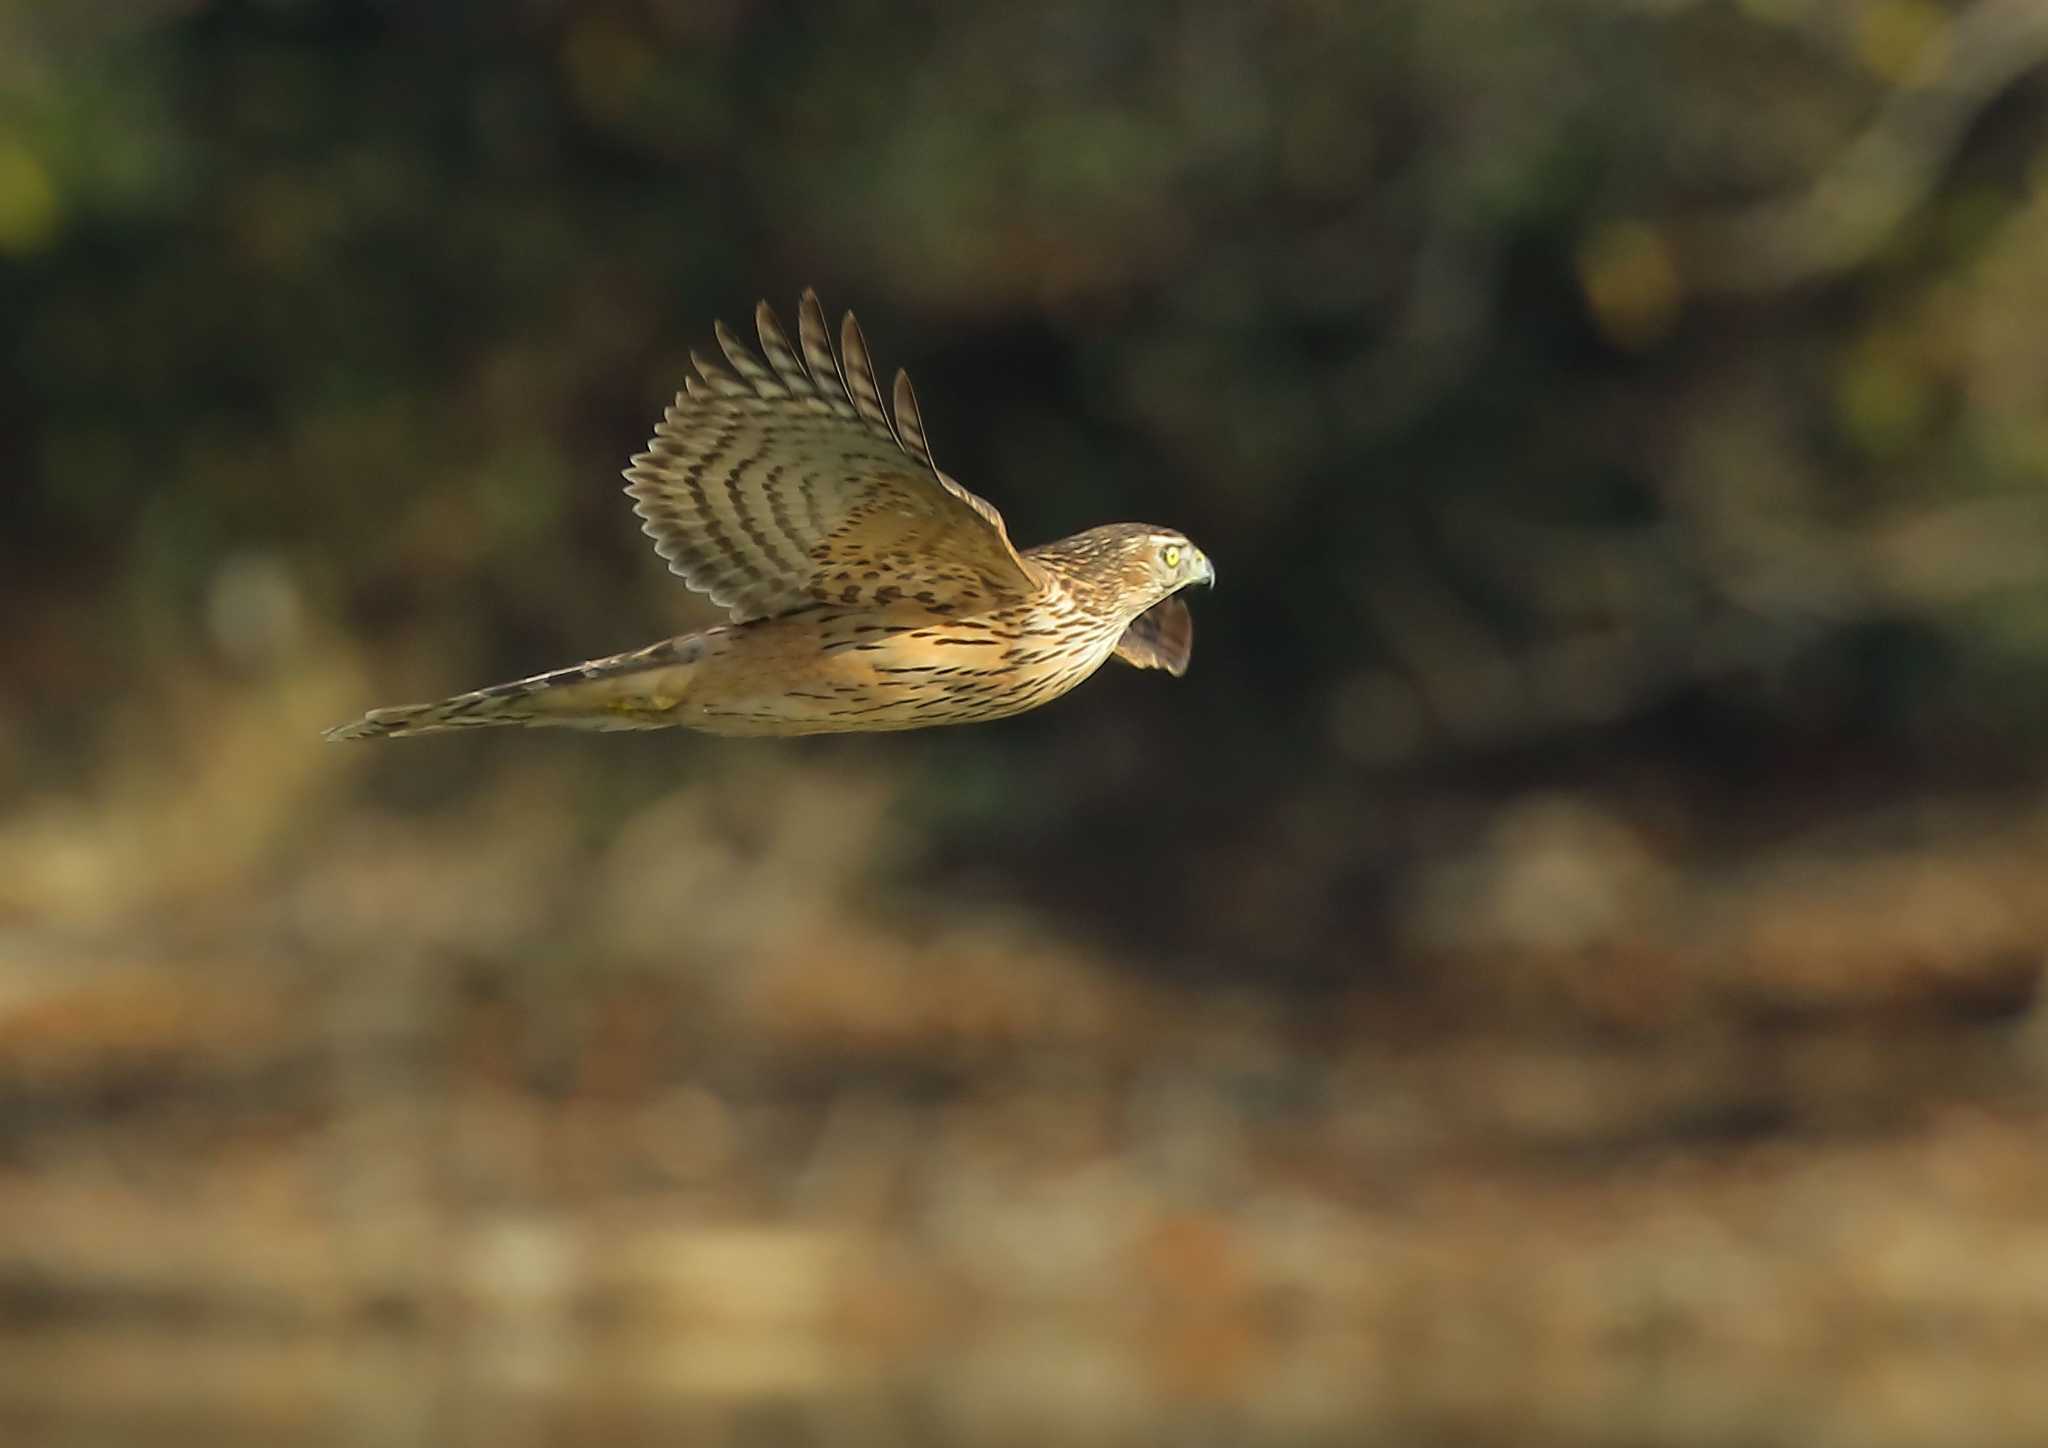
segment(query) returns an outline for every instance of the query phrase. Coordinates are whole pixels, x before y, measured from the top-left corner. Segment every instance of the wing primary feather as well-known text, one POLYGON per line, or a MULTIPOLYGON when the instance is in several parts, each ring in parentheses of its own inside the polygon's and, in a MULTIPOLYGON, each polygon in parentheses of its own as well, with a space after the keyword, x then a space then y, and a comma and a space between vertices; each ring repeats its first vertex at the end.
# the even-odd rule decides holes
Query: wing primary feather
POLYGON ((893 389, 896 428, 901 444, 928 467, 935 467, 929 449, 913 387, 905 370, 899 369, 895 375, 893 389))
POLYGON ((799 337, 805 359, 824 399, 836 415, 850 419, 858 415, 848 395, 842 371, 832 348, 829 328, 824 311, 815 291, 807 289, 801 299, 799 309, 799 337))
POLYGON ((1139 615, 1128 627, 1114 650, 1116 656, 1135 667, 1163 669, 1177 678, 1185 674, 1191 655, 1193 629, 1191 616, 1185 603, 1177 596, 1172 596, 1139 615))
POLYGON ((757 305, 755 320, 764 353, 790 396, 808 400, 817 400, 817 390, 782 329, 779 320, 765 299, 757 305))
POLYGON ((868 343, 850 312, 835 338, 815 292, 803 292, 794 333, 786 332, 765 302, 754 312, 760 351, 723 325, 715 328, 719 349, 691 355, 693 368, 647 445, 626 468, 627 489, 658 553, 687 584, 730 610, 735 621, 774 616, 844 592, 853 560, 900 552, 898 593, 912 580, 949 599, 975 583, 981 600, 1027 598, 1042 586, 1042 571, 1015 551, 994 508, 933 467, 919 402, 906 376, 896 373, 886 393, 879 385, 868 343))
POLYGON ((875 378, 872 360, 861 329, 853 313, 848 310, 842 321, 840 343, 845 379, 852 399, 861 416, 876 433, 901 445, 883 403, 875 378))
POLYGON ((730 398, 754 396, 753 391, 719 365, 692 349, 690 353, 691 361, 707 386, 717 395, 730 398))
POLYGON ((790 394, 761 361, 722 321, 715 321, 714 331, 721 348, 732 367, 742 380, 749 384, 756 395, 767 400, 784 400, 790 394))

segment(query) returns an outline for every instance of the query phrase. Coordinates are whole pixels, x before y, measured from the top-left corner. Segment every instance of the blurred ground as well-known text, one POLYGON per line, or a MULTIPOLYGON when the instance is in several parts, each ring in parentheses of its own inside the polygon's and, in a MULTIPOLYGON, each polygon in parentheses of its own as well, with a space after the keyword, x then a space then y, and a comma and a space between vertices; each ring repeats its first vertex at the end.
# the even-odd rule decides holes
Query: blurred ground
POLYGON ((872 9, 646 4, 162 3, 0 7, 0 348, 17 408, 0 456, 0 1438, 55 1443, 2037 1444, 2048 1434, 2047 889, 2048 343, 2036 322, 2048 290, 2048 11, 2012 0, 1437 4, 872 9), (484 735, 342 750, 317 732, 364 709, 569 662, 708 621, 642 547, 613 477, 718 316, 809 284, 860 309, 882 361, 911 367, 942 463, 999 504, 1024 542, 1129 515, 1184 526, 1219 562, 1187 679, 1108 673, 1056 707, 1000 726, 854 741, 484 735))
POLYGON ((2047 1036, 2034 994, 2048 911, 2048 816, 2004 803, 1926 803, 1705 859, 1672 802, 1561 791, 1499 804, 1464 849, 1413 848, 1391 925, 1402 973, 1361 955, 1309 993, 1136 970, 1079 932, 899 878, 917 820, 903 751, 747 752, 627 809, 616 829, 570 830, 591 764, 574 746, 527 762, 514 746, 459 801, 397 811, 360 805, 349 774, 384 767, 368 750, 336 759, 304 743, 354 680, 217 695, 206 716, 241 745, 209 771, 212 746, 98 805, 24 813, 5 830, 0 1181, 0 1418, 25 1440, 476 1441, 1027 1441, 1143 1442, 1200 1427, 1234 1441, 1848 1443, 2030 1442, 2048 1409, 2038 1365, 2048 1336, 2047 1036))

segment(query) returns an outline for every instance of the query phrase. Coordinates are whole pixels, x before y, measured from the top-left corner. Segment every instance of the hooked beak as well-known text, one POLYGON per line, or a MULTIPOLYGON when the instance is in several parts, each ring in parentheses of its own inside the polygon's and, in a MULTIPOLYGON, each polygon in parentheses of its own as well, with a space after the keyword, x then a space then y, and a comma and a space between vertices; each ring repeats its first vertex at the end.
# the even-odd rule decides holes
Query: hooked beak
POLYGON ((1216 581, 1216 576, 1213 564, 1207 554, 1203 552, 1198 554, 1199 570, 1190 581, 1195 582, 1200 582, 1213 587, 1216 581))

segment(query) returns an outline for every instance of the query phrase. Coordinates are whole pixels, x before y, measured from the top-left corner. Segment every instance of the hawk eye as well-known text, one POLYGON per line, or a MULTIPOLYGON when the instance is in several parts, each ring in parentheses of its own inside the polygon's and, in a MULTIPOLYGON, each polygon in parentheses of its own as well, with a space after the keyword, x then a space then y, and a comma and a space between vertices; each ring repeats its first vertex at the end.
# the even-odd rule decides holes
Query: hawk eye
POLYGON ((1178 566, 1181 555, 1181 548, 1177 545, 1169 544, 1162 551, 1162 560, 1167 567, 1173 568, 1178 566))

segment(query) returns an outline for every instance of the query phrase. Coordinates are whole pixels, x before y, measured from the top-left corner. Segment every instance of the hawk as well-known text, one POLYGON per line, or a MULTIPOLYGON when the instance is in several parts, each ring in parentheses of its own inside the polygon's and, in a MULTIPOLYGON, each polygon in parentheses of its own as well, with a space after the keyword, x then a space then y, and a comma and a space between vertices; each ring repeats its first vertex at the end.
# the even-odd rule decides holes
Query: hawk
POLYGON ((1019 552, 996 509, 934 466, 911 382, 899 369, 887 407, 862 332, 850 311, 842 320, 836 354, 816 293, 803 294, 795 347, 765 301, 755 311, 762 356, 716 323, 726 366, 692 353, 695 371, 624 474, 636 513, 674 574, 730 611, 730 624, 428 704, 379 708, 326 734, 331 739, 381 738, 500 724, 614 730, 680 726, 716 734, 748 736, 896 730, 1006 718, 1071 691, 1113 655, 1134 666, 1184 674, 1192 648, 1192 620, 1178 590, 1215 579, 1211 560, 1180 531, 1140 524, 1110 524, 1019 552))

